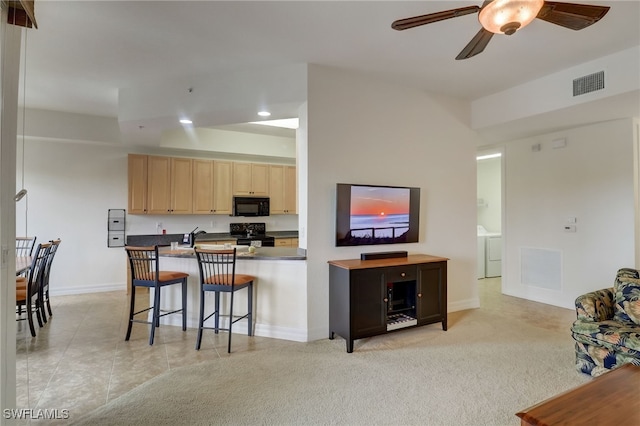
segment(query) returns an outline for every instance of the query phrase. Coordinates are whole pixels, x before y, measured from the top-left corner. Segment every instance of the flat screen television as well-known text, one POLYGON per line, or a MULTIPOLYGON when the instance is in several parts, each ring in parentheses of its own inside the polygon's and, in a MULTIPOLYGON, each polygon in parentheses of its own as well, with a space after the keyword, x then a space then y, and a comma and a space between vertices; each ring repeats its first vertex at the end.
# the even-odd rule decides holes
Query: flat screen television
POLYGON ((408 187, 350 184, 337 183, 336 221, 336 246, 349 246, 406 243, 418 242, 420 205, 420 188, 408 187))

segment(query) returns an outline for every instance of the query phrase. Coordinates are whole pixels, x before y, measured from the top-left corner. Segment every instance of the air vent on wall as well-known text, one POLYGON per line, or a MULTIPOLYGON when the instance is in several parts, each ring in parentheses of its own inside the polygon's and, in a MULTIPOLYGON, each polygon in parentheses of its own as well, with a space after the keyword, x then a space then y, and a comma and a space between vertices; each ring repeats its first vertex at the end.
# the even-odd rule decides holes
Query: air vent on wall
POLYGON ((599 72, 595 73, 578 78, 573 80, 573 97, 599 90, 604 89, 604 70, 599 72))

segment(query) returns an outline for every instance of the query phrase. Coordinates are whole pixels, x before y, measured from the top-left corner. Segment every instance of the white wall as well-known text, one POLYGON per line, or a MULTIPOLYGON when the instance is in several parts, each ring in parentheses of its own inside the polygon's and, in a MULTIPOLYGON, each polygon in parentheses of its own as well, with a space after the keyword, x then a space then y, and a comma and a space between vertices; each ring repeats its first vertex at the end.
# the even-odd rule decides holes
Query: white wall
POLYGON ((573 309, 576 296, 589 291, 611 286, 617 269, 634 266, 634 235, 637 225, 634 220, 633 142, 634 138, 634 127, 632 118, 591 125, 510 142, 505 146, 505 250, 503 254, 503 293, 573 309), (533 248, 559 254, 561 261, 561 285, 524 285, 521 280, 521 248, 533 248), (576 219, 576 233, 565 232, 564 227, 572 217, 576 219), (566 139, 566 147, 553 149, 553 140, 566 139), (534 152, 531 147, 539 143, 542 150, 534 152))
POLYGON ((328 260, 358 258, 361 252, 370 251, 404 250, 448 257, 448 301, 449 311, 479 307, 475 274, 476 256, 476 136, 462 119, 467 113, 468 105, 447 99, 437 100, 428 94, 375 79, 366 75, 320 66, 310 66, 308 81, 308 238, 308 299, 309 331, 311 340, 328 336, 328 260), (335 190, 337 182, 416 186, 421 188, 420 243, 389 246, 349 247, 335 248, 335 190))
MULTIPOLYGON (((126 284, 126 265, 123 249, 107 248, 106 236, 108 208, 127 208, 127 153, 121 146, 114 146, 83 143, 66 143, 27 139, 25 145, 25 187, 29 194, 16 205, 16 235, 36 236, 38 243, 60 237, 62 242, 52 269, 51 290, 52 294, 65 294, 123 289, 126 284)), ((21 166, 18 172, 18 187, 21 180, 21 166)))
POLYGON ((634 134, 633 138, 634 152, 634 182, 635 204, 635 267, 640 269, 640 119, 636 118, 633 120, 634 124, 634 134))
MULTIPOLYGON (((109 209, 127 209, 127 148, 118 143, 113 145, 83 141, 66 142, 27 137, 25 141, 25 186, 29 194, 16 205, 16 235, 35 235, 40 242, 60 237, 63 243, 57 253, 51 279, 53 295, 105 291, 124 289, 126 285, 126 258, 123 248, 107 248, 107 215, 109 209)), ((229 232, 229 222, 239 222, 238 218, 219 215, 178 215, 174 216, 148 215, 127 215, 126 234, 157 234, 156 223, 161 222, 167 233, 187 233, 197 226, 208 232, 229 232)), ((297 229, 297 216, 274 215, 263 219, 270 231, 297 229)), ((17 186, 22 187, 21 137, 20 137, 17 186)))
POLYGON ((289 137, 254 134, 242 132, 207 128, 191 128, 187 127, 163 132, 160 146, 164 148, 185 149, 204 151, 213 153, 254 156, 276 157, 285 161, 295 162, 296 152, 295 139, 289 137))
POLYGON ((487 231, 495 233, 501 232, 502 206, 501 194, 502 196, 501 171, 502 165, 501 158, 492 158, 488 159, 478 160, 477 165, 477 195, 478 199, 477 218, 478 225, 484 226, 487 231))
MULTIPOLYGON (((540 78, 503 91, 472 101, 472 128, 479 129, 525 118, 533 118, 550 112, 557 111, 603 99, 616 97, 623 94, 637 92, 640 87, 640 49, 636 46, 540 78), (573 80, 600 71, 605 71, 605 89, 573 97, 573 80)), ((567 126, 567 122, 558 123, 552 115, 547 115, 547 128, 567 126)), ((599 110, 600 118, 609 115, 609 111, 599 110)), ((637 93, 634 98, 637 103, 637 93)), ((558 117, 567 117, 559 114, 558 117)))

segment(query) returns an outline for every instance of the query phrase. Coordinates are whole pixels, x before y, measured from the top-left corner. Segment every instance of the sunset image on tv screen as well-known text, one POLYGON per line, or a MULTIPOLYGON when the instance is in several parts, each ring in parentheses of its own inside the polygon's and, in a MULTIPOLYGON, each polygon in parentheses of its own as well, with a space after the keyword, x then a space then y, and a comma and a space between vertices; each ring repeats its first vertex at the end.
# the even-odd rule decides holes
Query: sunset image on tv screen
POLYGON ((351 188, 351 216, 350 220, 351 236, 358 237, 395 238, 409 231, 410 194, 410 188, 399 188, 355 186, 351 188))

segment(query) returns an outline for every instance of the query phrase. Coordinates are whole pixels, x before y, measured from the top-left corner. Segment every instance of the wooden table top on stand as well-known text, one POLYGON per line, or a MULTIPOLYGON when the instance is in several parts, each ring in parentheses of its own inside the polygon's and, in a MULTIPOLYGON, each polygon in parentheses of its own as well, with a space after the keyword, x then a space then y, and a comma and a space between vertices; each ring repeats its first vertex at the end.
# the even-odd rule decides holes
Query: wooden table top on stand
POLYGON ((32 257, 30 256, 17 256, 16 259, 16 275, 20 275, 24 272, 30 268, 32 261, 32 257))
POLYGON ((640 425, 640 366, 626 364, 602 375, 585 384, 542 402, 516 414, 521 420, 521 425, 534 425, 538 426, 547 425, 640 425))

